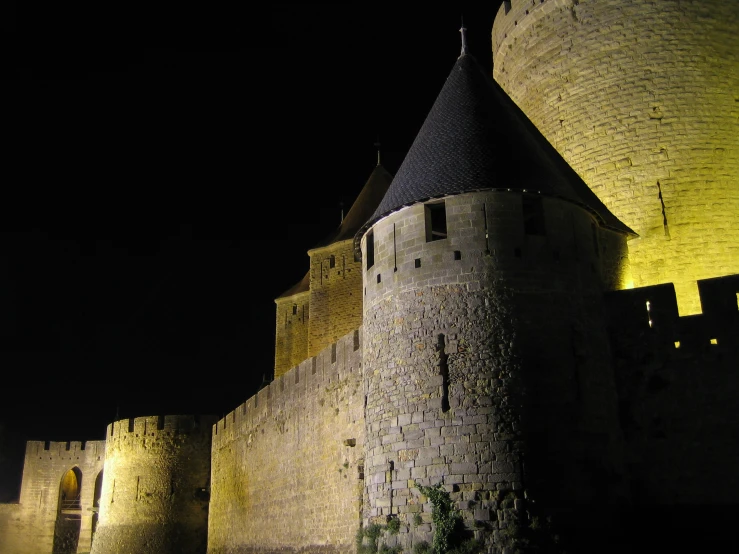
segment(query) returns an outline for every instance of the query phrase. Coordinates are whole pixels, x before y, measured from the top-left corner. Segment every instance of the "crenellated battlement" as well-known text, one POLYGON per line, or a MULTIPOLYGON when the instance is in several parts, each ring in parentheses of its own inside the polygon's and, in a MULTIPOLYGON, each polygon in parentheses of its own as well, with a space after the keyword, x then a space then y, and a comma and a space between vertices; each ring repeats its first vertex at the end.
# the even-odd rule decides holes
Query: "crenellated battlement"
POLYGON ((106 432, 106 442, 111 450, 126 444, 130 446, 134 444, 149 445, 156 444, 158 439, 181 435, 209 435, 212 425, 217 416, 209 415, 202 416, 194 415, 155 415, 119 420, 108 425, 106 432))
POLYGON ((55 460, 77 460, 91 457, 93 458, 104 457, 105 449, 105 441, 28 441, 26 444, 26 460, 40 459, 55 460))
POLYGON ((329 387, 360 371, 361 367, 361 352, 362 338, 361 328, 344 336, 321 351, 315 356, 305 360, 282 375, 241 404, 214 425, 213 430, 213 439, 214 445, 232 440, 244 429, 253 428, 267 420, 286 406, 296 405, 304 398, 315 395, 318 390, 329 387))
POLYGON ((702 314, 679 317, 674 285, 670 283, 611 292, 604 295, 609 322, 609 326, 616 357, 624 359, 640 359, 643 354, 668 358, 704 355, 713 351, 722 352, 736 349, 739 335, 739 275, 731 275, 723 277, 707 279, 697 281, 702 308, 702 314))
POLYGON ((546 14, 550 8, 564 6, 571 7, 577 3, 572 0, 504 0, 501 5, 495 18, 492 31, 492 49, 494 57, 498 54, 500 47, 512 32, 518 28, 524 28, 534 23, 546 14))

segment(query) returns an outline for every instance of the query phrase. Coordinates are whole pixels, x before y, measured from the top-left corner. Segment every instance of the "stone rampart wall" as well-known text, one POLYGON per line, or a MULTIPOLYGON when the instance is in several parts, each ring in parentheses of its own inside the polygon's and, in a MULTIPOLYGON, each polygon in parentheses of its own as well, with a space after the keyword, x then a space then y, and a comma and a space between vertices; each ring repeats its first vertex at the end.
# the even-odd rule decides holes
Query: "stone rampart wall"
POLYGON ((703 300, 703 314, 677 318, 677 306, 674 288, 669 284, 606 294, 613 356, 620 401, 621 425, 625 433, 634 499, 641 504, 699 506, 736 505, 739 494, 739 480, 735 469, 739 463, 739 420, 736 403, 739 392, 739 350, 736 339, 739 334, 739 313, 736 302, 739 291, 739 275, 698 282, 703 300))
POLYGON ((74 536, 70 540, 76 541, 80 552, 89 552, 92 535, 93 506, 96 480, 103 468, 105 453, 105 441, 82 441, 60 442, 27 441, 18 514, 20 526, 33 537, 33 544, 37 552, 52 552, 56 532, 58 542, 61 538, 61 511, 63 507, 60 503, 62 479, 68 471, 76 468, 80 472, 81 480, 78 484, 80 496, 79 503, 74 506, 74 516, 80 518, 79 525, 69 532, 74 536))
POLYGON ((361 331, 357 330, 348 334, 275 380, 218 422, 214 430, 212 453, 212 481, 209 524, 208 554, 283 553, 345 553, 353 551, 362 507, 364 432, 364 397, 361 362, 361 331))

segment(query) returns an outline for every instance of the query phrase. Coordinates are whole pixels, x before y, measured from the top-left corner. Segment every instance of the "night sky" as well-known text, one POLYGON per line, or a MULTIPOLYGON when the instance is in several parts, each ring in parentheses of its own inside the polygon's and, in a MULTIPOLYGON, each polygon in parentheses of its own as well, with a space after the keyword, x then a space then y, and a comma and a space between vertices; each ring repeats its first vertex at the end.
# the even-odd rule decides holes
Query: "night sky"
POLYGON ((491 68, 490 32, 499 1, 478 8, 455 2, 420 11, 417 6, 274 4, 269 8, 222 9, 197 7, 155 11, 70 12, 68 6, 30 13, 8 4, 0 12, 4 45, 0 225, 0 366, 3 375, 0 414, 0 502, 17 498, 25 440, 102 440, 108 423, 118 418, 177 413, 223 415, 255 393, 274 368, 275 297, 299 281, 308 269, 308 250, 336 228, 376 165, 378 136, 383 165, 395 173, 460 52, 460 28, 463 17, 470 51, 484 67, 491 68))

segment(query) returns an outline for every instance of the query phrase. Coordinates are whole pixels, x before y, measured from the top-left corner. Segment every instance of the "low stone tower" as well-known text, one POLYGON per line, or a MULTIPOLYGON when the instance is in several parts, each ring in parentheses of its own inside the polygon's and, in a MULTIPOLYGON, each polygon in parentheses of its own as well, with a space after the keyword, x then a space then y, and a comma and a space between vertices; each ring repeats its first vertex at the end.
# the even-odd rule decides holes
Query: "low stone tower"
POLYGON ((635 287, 674 283, 680 316, 701 313, 697 281, 739 273, 739 32, 739 2, 722 0, 687 1, 683 0, 507 0, 502 3, 491 29, 495 79, 614 214, 640 235, 628 244, 635 287))
POLYGON ((587 517, 580 506, 608 505, 619 493, 621 443, 601 298, 603 291, 621 287, 627 276, 626 239, 635 234, 611 214, 530 123, 511 100, 464 48, 378 209, 356 235, 355 247, 361 248, 364 276, 363 368, 366 390, 365 525, 400 518, 401 533, 386 540, 400 542, 405 549, 432 538, 430 504, 416 486, 442 484, 463 516, 468 535, 487 543, 489 551, 506 545, 506 529, 529 513, 551 515, 565 526, 568 516, 587 517))
POLYGON ((210 473, 210 452, 212 428, 218 418, 214 416, 199 416, 172 415, 143 417, 118 421, 108 425, 102 492, 99 509, 99 521, 93 539, 91 554, 205 554, 207 546, 207 531, 210 473))

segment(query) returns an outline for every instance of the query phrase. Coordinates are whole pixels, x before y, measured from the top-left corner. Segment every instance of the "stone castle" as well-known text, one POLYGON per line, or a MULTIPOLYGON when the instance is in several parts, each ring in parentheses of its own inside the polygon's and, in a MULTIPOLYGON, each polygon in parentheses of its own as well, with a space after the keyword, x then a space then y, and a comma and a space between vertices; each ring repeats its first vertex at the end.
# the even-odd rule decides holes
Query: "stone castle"
POLYGON ((309 250, 310 266, 301 280, 276 299, 274 380, 223 418, 187 415, 147 416, 110 423, 104 442, 28 442, 19 503, 0 506, 0 551, 6 554, 187 554, 425 552, 440 532, 425 487, 440 485, 461 517, 458 540, 476 540, 478 551, 496 552, 539 547, 541 551, 633 552, 650 542, 641 533, 665 513, 680 542, 719 530, 697 522, 718 512, 735 514, 739 498, 739 353, 739 3, 716 0, 513 0, 502 4, 492 28, 494 74, 486 74, 462 42, 462 51, 399 170, 391 176, 379 162, 336 232, 309 250))

